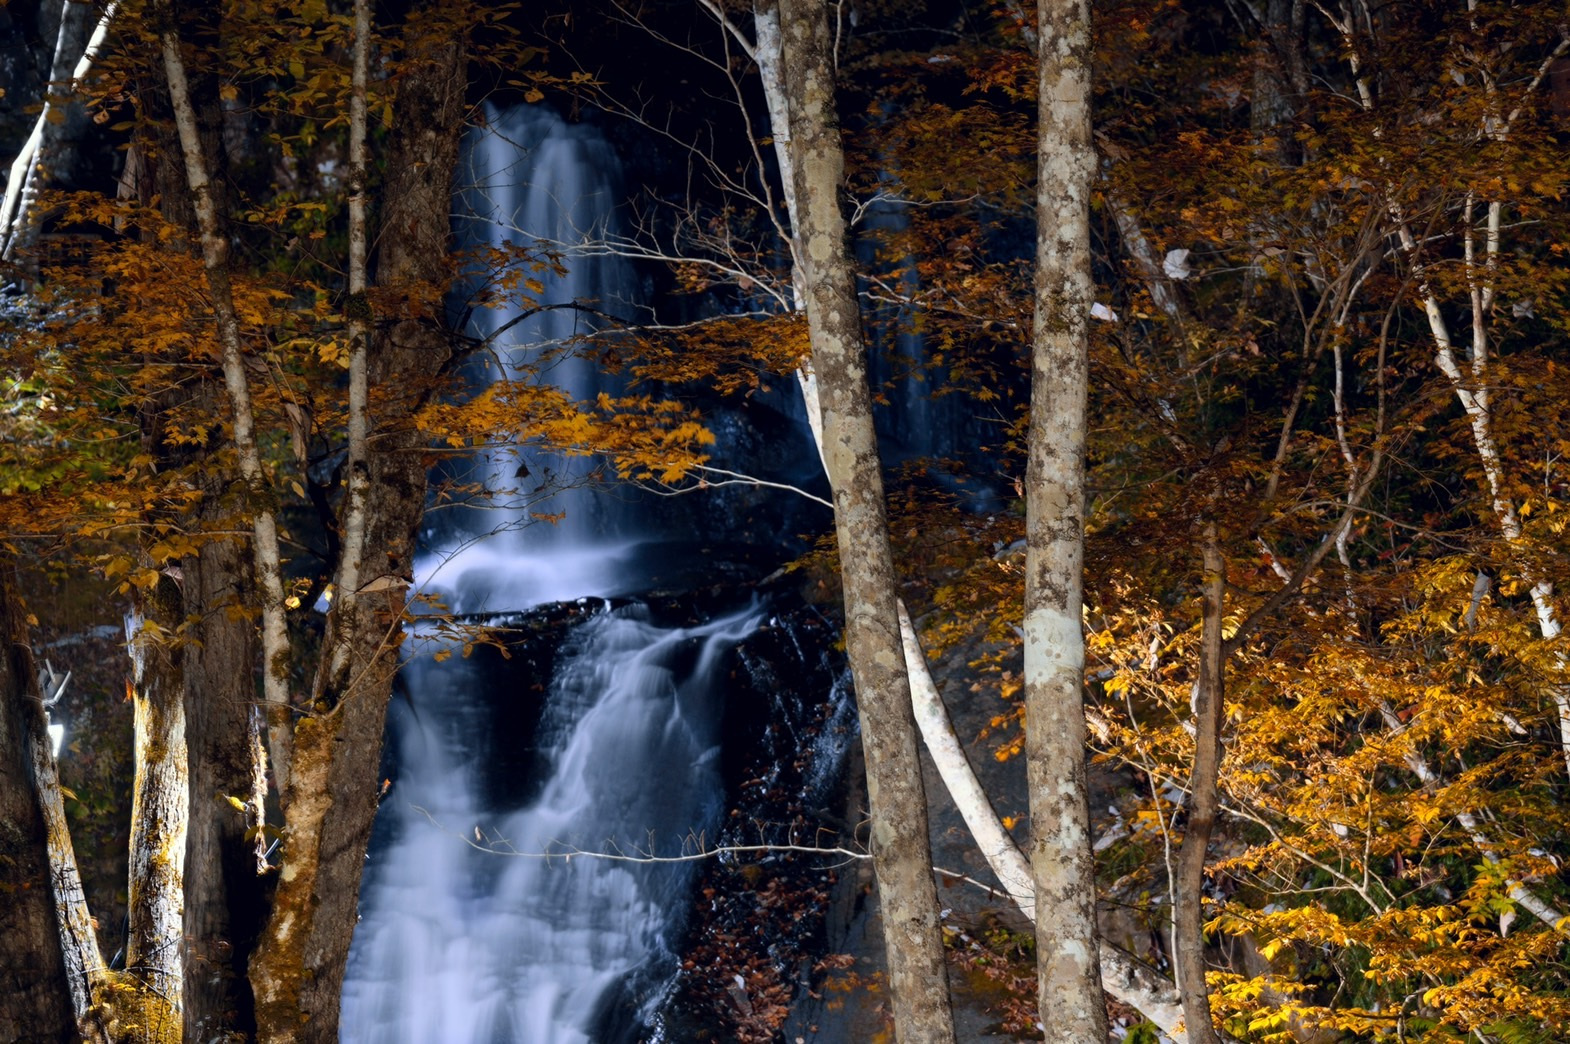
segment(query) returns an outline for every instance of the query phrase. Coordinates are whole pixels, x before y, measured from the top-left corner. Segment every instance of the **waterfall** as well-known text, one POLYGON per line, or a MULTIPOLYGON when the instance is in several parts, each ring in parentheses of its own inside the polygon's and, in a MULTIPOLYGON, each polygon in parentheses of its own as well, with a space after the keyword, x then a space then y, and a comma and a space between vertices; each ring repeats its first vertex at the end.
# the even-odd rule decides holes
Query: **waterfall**
POLYGON ((761 613, 751 608, 696 627, 661 627, 636 603, 618 610, 602 609, 571 631, 547 696, 536 739, 545 782, 535 799, 515 809, 486 808, 483 775, 493 767, 475 756, 485 737, 486 699, 517 698, 522 694, 479 693, 471 670, 420 665, 409 679, 418 710, 399 709, 397 798, 383 806, 396 838, 378 853, 368 881, 343 1008, 344 1040, 387 1042, 576 1044, 637 1039, 677 969, 671 934, 681 925, 693 864, 621 861, 571 853, 678 856, 718 813, 717 675, 730 649, 758 625, 761 613))
MULTIPOLYGON (((487 113, 486 125, 472 133, 466 144, 459 234, 470 249, 490 247, 516 258, 508 267, 476 257, 469 289, 471 296, 510 278, 528 299, 500 308, 476 308, 468 333, 489 343, 471 377, 481 385, 499 380, 548 383, 580 402, 620 390, 583 345, 608 317, 626 318, 638 293, 630 263, 591 247, 618 233, 616 206, 623 193, 620 162, 612 146, 591 126, 569 124, 547 107, 526 105, 487 113), (547 253, 562 265, 532 263, 547 253)), ((620 593, 639 532, 618 494, 605 490, 595 474, 599 461, 504 444, 481 453, 465 477, 486 492, 479 506, 460 509, 458 525, 431 529, 445 538, 423 558, 415 579, 423 590, 439 592, 448 611, 463 613, 510 610, 582 596, 620 593), (560 523, 541 522, 542 516, 560 516, 560 523)))
MULTIPOLYGON (((515 487, 521 474, 562 473, 570 461, 497 449, 474 462, 493 509, 465 514, 462 525, 427 531, 434 543, 418 571, 420 583, 455 612, 478 613, 496 630, 528 634, 550 611, 515 612, 548 603, 567 603, 545 666, 519 672, 501 687, 481 660, 457 655, 461 640, 430 618, 413 627, 400 698, 389 718, 393 785, 379 816, 343 998, 342 1039, 352 1042, 615 1044, 642 1038, 678 967, 675 954, 694 866, 589 856, 679 855, 711 829, 721 810, 718 724, 730 651, 760 624, 763 610, 752 606, 701 623, 661 624, 642 602, 605 599, 636 590, 638 519, 590 489, 570 488, 539 502, 515 487), (528 525, 530 513, 563 512, 558 525, 528 525)), ((592 299, 601 311, 624 307, 631 283, 625 264, 576 252, 573 245, 610 228, 619 177, 614 154, 603 138, 535 106, 496 115, 467 148, 474 184, 463 203, 495 242, 543 239, 562 245, 565 274, 542 277, 545 304, 592 299)), ((536 364, 548 358, 543 377, 581 398, 601 390, 592 362, 558 350, 590 327, 574 311, 560 308, 508 326, 517 314, 489 312, 471 330, 480 337, 507 328, 489 364, 488 379, 541 379, 536 364)))

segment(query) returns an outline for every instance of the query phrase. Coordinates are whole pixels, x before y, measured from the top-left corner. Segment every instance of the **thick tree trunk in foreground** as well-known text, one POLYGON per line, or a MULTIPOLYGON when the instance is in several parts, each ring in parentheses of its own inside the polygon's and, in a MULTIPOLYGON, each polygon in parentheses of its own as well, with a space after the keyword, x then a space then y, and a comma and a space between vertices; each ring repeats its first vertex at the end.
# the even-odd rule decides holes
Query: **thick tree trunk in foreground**
POLYGON ((0 893, 6 898, 0 904, 0 1009, 0 1032, 19 1034, 14 1039, 25 1044, 75 1040, 75 1026, 50 881, 50 872, 43 814, 29 766, 34 743, 44 741, 45 719, 36 691, 34 666, 9 564, 0 561, 0 639, 4 644, 0 666, 0 893))
POLYGON ((186 852, 184 1000, 185 1039, 196 1043, 222 1038, 224 1034, 253 1029, 252 1002, 244 971, 264 914, 266 879, 259 874, 256 840, 246 840, 247 829, 257 822, 266 790, 255 686, 256 643, 253 623, 239 611, 247 603, 240 578, 247 574, 245 550, 236 541, 222 540, 208 544, 182 563, 187 610, 201 614, 201 642, 188 644, 183 655, 190 803, 186 852), (237 810, 231 798, 248 806, 237 810))
POLYGON ((415 534, 423 510, 427 469, 422 438, 409 421, 448 359, 450 342, 441 321, 440 293, 448 278, 450 201, 464 106, 466 60, 461 41, 431 33, 417 53, 405 60, 387 152, 380 245, 375 284, 391 292, 378 298, 410 301, 406 313, 378 317, 367 364, 375 431, 366 455, 365 558, 359 563, 357 596, 329 617, 325 648, 346 647, 344 659, 324 658, 313 686, 312 713, 296 727, 293 771, 285 798, 286 851, 273 911, 252 969, 259 1028, 269 1040, 336 1041, 339 997, 355 921, 364 857, 377 805, 379 755, 412 568, 415 534))
POLYGON ((1085 498, 1084 471, 1088 377, 1088 324, 1093 292, 1089 245, 1089 204, 1095 162, 1089 111, 1091 49, 1089 12, 1084 0, 1042 0, 1039 9, 1039 124, 1034 342, 1027 475, 1027 550, 1024 613, 1024 692, 1041 1021, 1051 1039, 1101 1044, 1107 1035, 1095 915, 1096 894, 1089 824, 1083 697, 1084 645, 1081 620, 1085 498))
MULTIPOLYGON (((185 1040, 208 1041, 254 1032, 253 1004, 244 972, 264 914, 268 879, 262 876, 258 847, 266 838, 246 839, 247 831, 261 824, 266 797, 266 758, 259 748, 256 696, 257 631, 249 613, 249 547, 233 535, 233 471, 215 463, 232 450, 219 427, 203 445, 169 438, 165 425, 181 411, 221 417, 227 408, 221 383, 201 367, 143 407, 143 448, 164 472, 183 468, 203 495, 192 516, 178 520, 195 535, 207 534, 195 553, 182 559, 180 621, 195 621, 180 649, 189 782, 183 929, 183 1019, 185 1040)), ((142 146, 145 169, 122 189, 143 205, 157 204, 167 221, 197 236, 197 219, 168 99, 155 89, 141 96, 158 129, 153 140, 142 146)), ((222 168, 221 121, 215 77, 198 74, 191 88, 204 153, 222 168)), ((219 213, 225 210, 222 169, 214 185, 219 213)))
POLYGON ((786 0, 780 4, 786 93, 790 101, 791 150, 794 160, 798 258, 804 272, 811 343, 821 402, 824 460, 834 492, 836 527, 844 589, 847 647, 856 686, 867 766, 872 836, 897 1035, 903 1044, 954 1040, 927 827, 927 814, 896 608, 896 591, 861 335, 861 322, 840 199, 843 182, 843 158, 835 109, 832 55, 826 13, 822 0, 786 0))

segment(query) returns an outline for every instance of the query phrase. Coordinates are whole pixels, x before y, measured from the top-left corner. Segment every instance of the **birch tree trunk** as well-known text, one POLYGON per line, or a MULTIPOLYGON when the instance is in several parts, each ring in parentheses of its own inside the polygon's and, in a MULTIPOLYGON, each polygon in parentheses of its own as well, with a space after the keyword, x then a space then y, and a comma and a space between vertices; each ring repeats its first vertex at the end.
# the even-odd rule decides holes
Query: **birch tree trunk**
POLYGON ((1025 728, 1032 831, 1031 863, 1035 897, 1039 1003, 1042 1023, 1052 1039, 1100 1044, 1108 1036, 1096 931, 1094 866, 1090 840, 1083 691, 1084 644, 1081 621, 1084 521, 1084 465, 1088 364, 1088 324, 1093 292, 1090 269, 1089 204, 1095 164, 1089 112, 1091 48, 1089 10, 1083 0, 1042 0, 1039 6, 1039 125, 1034 339, 1026 488, 1027 510, 1024 669, 1025 728))
POLYGON ((5 642, 0 665, 0 893, 6 896, 0 912, 0 1027, 10 1027, 24 1044, 41 1044, 71 1039, 75 1029, 70 990, 51 888, 47 886, 51 876, 43 811, 31 769, 29 751, 46 741, 43 709, 36 692, 36 675, 27 632, 8 562, 0 561, 0 641, 5 642))
POLYGON ((787 0, 779 4, 784 81, 790 105, 790 141, 797 207, 795 237, 802 274, 823 425, 823 454, 835 501, 836 528, 844 590, 847 648, 856 686, 867 766, 872 836, 897 1036, 905 1044, 953 1041, 954 1036, 928 839, 927 813, 896 606, 896 582, 887 532, 880 465, 873 425, 860 318, 840 198, 844 172, 835 101, 832 55, 826 8, 820 0, 787 0))
POLYGON ((273 768, 280 787, 288 777, 290 741, 288 676, 290 653, 286 622, 278 527, 257 442, 239 323, 230 283, 229 246, 223 215, 218 208, 212 175, 212 162, 204 144, 190 90, 173 11, 169 11, 160 38, 163 62, 191 200, 194 207, 209 293, 212 303, 241 479, 245 486, 251 518, 253 562, 261 605, 264 697, 268 710, 273 768))

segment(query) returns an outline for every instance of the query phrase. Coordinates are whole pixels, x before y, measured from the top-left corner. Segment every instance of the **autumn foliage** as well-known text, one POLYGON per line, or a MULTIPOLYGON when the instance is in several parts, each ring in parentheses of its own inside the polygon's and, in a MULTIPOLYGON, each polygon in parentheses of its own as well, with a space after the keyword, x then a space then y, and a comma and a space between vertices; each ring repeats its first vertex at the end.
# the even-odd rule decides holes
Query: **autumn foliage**
MULTIPOLYGON (((1558 1040, 1569 1036, 1570 678, 1564 627, 1570 487, 1570 268, 1570 35, 1554 5, 1448 0, 1332 3, 1119 1, 1095 5, 1097 183, 1085 618, 1092 757, 1118 788, 1114 806, 1093 810, 1105 906, 1130 910, 1152 938, 1141 957, 1168 967, 1174 861, 1185 834, 1200 642, 1203 534, 1213 527, 1224 563, 1221 819, 1207 856, 1205 945, 1215 1023, 1239 1041, 1558 1040)), ((215 374, 217 351, 199 257, 151 196, 58 195, 50 220, 93 235, 83 255, 44 264, 4 338, 0 540, 94 568, 122 589, 153 590, 165 570, 232 533, 260 497, 305 541, 338 491, 348 307, 335 258, 345 234, 341 162, 342 17, 307 2, 277 18, 241 3, 229 37, 202 40, 227 102, 247 108, 272 167, 234 172, 235 284, 269 480, 260 491, 237 486, 222 416, 179 391, 215 374)), ((885 407, 914 388, 939 410, 954 444, 889 462, 890 522, 905 590, 931 650, 979 649, 960 700, 985 701, 997 759, 1022 752, 1017 623, 1023 591, 1024 364, 1031 339, 1035 72, 1028 5, 871 4, 846 31, 838 70, 863 297, 885 407)), ((661 262, 681 318, 562 348, 624 371, 626 391, 582 403, 526 378, 457 397, 465 364, 494 346, 464 337, 411 416, 431 465, 502 445, 604 455, 620 479, 679 487, 708 461, 713 440, 689 391, 749 397, 789 384, 808 348, 776 223, 783 213, 755 103, 728 131, 746 146, 708 157, 710 179, 675 211, 651 190, 638 257, 661 262)), ((563 262, 547 243, 452 257, 449 281, 369 297, 376 321, 539 303, 539 277, 563 262)), ((145 110, 130 43, 93 86, 93 107, 143 149, 160 114, 145 110)), ((613 69, 576 79, 519 73, 508 89, 614 105, 613 69)), ((747 57, 694 37, 718 82, 753 86, 747 57)), ((290 565, 298 612, 327 581, 321 560, 301 546, 290 565)), ((460 473, 437 472, 441 504, 485 492, 460 473)), ((757 917, 788 914, 760 887, 757 917)))

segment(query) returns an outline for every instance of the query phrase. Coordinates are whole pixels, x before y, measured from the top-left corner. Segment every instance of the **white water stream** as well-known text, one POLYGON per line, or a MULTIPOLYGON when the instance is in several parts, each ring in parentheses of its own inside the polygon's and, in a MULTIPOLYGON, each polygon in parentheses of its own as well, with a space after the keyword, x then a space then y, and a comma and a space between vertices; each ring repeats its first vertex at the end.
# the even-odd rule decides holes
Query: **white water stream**
MULTIPOLYGON (((569 852, 672 856, 719 814, 718 719, 727 653, 758 626, 762 613, 754 608, 692 627, 659 627, 644 607, 584 601, 589 611, 556 652, 554 676, 534 682, 547 690, 536 736, 496 735, 496 701, 529 699, 528 692, 487 692, 475 664, 456 655, 440 665, 430 661, 433 639, 414 641, 405 681, 410 700, 393 708, 398 778, 384 805, 365 885, 344 995, 341 1038, 357 1044, 606 1044, 648 1037, 647 1023, 677 971, 673 945, 688 906, 693 864, 622 861, 569 852), (531 741, 545 774, 522 805, 496 808, 487 796, 499 763, 531 741)), ((428 555, 419 579, 455 611, 514 611, 546 603, 623 593, 637 530, 589 493, 570 491, 532 509, 566 512, 559 526, 529 525, 505 488, 520 469, 517 456, 499 452, 481 463, 498 510, 474 514, 500 531, 477 541, 474 533, 428 555)), ((492 221, 496 240, 531 237, 570 242, 608 223, 620 176, 605 141, 538 108, 501 115, 469 150, 480 188, 469 196, 471 211, 492 221)), ((497 354, 496 377, 519 378, 542 351, 585 330, 581 319, 564 309, 516 325, 497 354)), ((626 271, 568 255, 568 275, 549 279, 547 302, 592 299, 606 309, 627 291, 626 271)), ((581 397, 598 391, 593 365, 577 360, 552 366, 548 378, 581 397)), ((511 317, 492 312, 478 333, 496 330, 511 317)))
POLYGON ((487 809, 479 796, 489 766, 475 755, 506 739, 474 735, 488 717, 481 703, 513 694, 479 693, 463 660, 416 672, 418 716, 402 713, 399 778, 382 814, 395 816, 396 840, 377 854, 368 881, 343 1010, 343 1040, 462 1044, 505 1041, 570 1044, 624 1039, 648 1019, 676 968, 670 935, 681 924, 693 865, 622 861, 568 853, 677 856, 719 811, 717 691, 727 652, 761 622, 752 609, 693 628, 657 627, 637 605, 599 613, 578 627, 562 650, 539 730, 549 772, 539 797, 519 809, 487 809))

